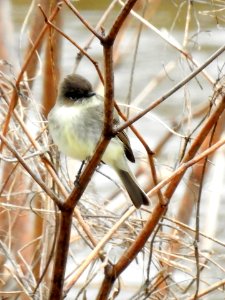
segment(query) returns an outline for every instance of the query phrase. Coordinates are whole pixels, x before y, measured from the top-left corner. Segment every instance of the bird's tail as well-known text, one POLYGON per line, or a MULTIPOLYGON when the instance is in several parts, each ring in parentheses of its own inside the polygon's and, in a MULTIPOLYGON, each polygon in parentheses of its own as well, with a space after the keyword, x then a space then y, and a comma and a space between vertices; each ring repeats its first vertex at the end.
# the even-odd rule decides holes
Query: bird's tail
POLYGON ((141 205, 149 205, 149 199, 142 189, 141 189, 135 181, 134 178, 130 175, 128 171, 120 170, 122 169, 117 169, 117 172, 130 197, 133 203, 136 208, 140 208, 141 205))

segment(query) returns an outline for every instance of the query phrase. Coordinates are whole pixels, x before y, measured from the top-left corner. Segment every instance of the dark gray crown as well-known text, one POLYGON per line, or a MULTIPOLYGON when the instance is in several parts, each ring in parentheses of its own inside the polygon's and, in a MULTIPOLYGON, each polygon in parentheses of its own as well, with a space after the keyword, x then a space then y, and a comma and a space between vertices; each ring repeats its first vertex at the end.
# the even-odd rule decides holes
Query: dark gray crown
POLYGON ((66 77, 61 84, 60 91, 60 96, 67 99, 71 99, 76 100, 90 97, 94 95, 93 89, 91 83, 83 77, 79 75, 75 74, 71 74, 66 77))

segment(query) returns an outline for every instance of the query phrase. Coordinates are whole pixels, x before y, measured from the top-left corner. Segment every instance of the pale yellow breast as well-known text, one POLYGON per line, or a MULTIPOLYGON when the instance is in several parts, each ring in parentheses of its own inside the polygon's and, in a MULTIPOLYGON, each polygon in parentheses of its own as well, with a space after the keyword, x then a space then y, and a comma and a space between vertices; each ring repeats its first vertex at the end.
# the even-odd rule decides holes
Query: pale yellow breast
MULTIPOLYGON (((94 133, 93 132, 92 128, 83 128, 86 126, 82 126, 84 114, 83 113, 87 107, 93 107, 94 110, 98 109, 98 105, 96 105, 96 101, 87 104, 81 105, 66 106, 62 105, 56 105, 50 113, 48 117, 49 123, 49 130, 54 142, 58 147, 60 151, 66 155, 79 160, 84 160, 92 156, 96 147, 96 143, 100 136, 92 140, 90 132, 94 133), (85 134, 79 134, 81 129, 85 134)), ((113 138, 110 142, 108 146, 103 155, 102 159, 105 163, 114 167, 115 168, 119 168, 127 170, 127 162, 124 154, 124 150, 122 142, 117 138, 113 138)), ((96 132, 96 135, 100 134, 101 130, 100 128, 99 133, 96 132)))
POLYGON ((58 147, 60 151, 66 155, 76 159, 83 160, 90 156, 93 153, 94 147, 89 141, 80 140, 78 131, 84 129, 80 128, 80 123, 79 121, 81 112, 79 107, 70 107, 62 106, 58 107, 56 106, 49 115, 49 130, 54 142, 58 147))

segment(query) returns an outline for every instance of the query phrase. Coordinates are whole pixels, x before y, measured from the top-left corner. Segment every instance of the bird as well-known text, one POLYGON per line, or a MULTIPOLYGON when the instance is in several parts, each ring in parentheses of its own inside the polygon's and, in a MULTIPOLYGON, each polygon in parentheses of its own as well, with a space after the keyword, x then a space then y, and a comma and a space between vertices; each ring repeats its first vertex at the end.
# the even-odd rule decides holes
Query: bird
MULTIPOLYGON (((104 122, 104 98, 95 92, 90 82, 84 77, 78 74, 71 74, 66 76, 59 86, 57 99, 55 104, 48 115, 48 121, 49 131, 54 143, 58 146, 59 150, 67 156, 79 160, 84 161, 92 156, 102 133, 104 122)), ((149 205, 149 198, 138 184, 128 165, 128 161, 135 163, 135 158, 128 137, 124 131, 123 131, 112 137, 102 157, 102 162, 110 166, 115 170, 123 184, 131 200, 136 208, 140 208, 142 204, 149 205)), ((120 117, 114 108, 113 117, 113 130, 120 124, 120 117)))

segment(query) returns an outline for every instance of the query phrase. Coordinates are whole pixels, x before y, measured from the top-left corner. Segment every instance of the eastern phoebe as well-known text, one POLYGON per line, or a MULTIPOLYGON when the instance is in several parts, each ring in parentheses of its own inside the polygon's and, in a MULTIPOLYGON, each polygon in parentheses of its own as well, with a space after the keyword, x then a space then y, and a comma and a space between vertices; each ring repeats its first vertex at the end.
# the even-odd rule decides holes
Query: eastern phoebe
MULTIPOLYGON (((49 130, 54 142, 63 153, 75 159, 84 160, 88 159, 94 152, 102 132, 104 119, 104 98, 94 92, 89 81, 79 75, 71 74, 64 79, 60 86, 56 104, 50 112, 48 116, 49 130)), ((130 144, 129 140, 125 132, 121 132, 112 138, 102 157, 102 161, 112 167, 116 171, 124 185, 135 207, 138 208, 143 204, 148 206, 149 200, 147 196, 137 184, 134 177, 131 172, 128 165, 127 159, 135 163, 135 159, 130 144)), ((113 123, 115 127, 119 124, 119 117, 115 109, 113 123)))

